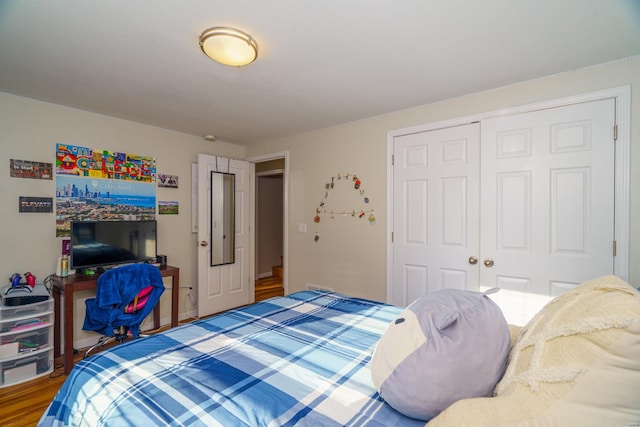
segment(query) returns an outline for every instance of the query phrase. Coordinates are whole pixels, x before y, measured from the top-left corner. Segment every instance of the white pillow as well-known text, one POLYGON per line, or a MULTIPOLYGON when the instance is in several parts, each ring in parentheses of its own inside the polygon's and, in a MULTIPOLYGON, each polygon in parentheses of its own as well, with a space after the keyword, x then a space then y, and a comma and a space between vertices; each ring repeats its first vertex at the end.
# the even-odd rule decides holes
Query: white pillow
POLYGON ((509 327, 499 307, 483 293, 450 289, 432 293, 420 298, 407 307, 383 334, 374 351, 371 368, 373 382, 381 397, 396 410, 410 417, 425 420, 432 418, 457 400, 470 397, 490 396, 505 370, 510 346, 509 327))

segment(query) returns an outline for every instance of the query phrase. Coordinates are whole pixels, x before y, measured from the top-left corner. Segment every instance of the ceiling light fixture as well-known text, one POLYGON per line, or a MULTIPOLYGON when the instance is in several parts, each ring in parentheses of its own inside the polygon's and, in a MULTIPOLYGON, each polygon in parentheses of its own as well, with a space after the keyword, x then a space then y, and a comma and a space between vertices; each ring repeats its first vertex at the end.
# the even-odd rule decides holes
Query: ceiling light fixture
POLYGON ((203 52, 209 57, 217 62, 225 65, 238 67, 250 64, 257 58, 258 52, 258 47, 256 41, 249 35, 239 30, 226 27, 213 27, 204 31, 201 35, 199 40, 199 44, 203 52))

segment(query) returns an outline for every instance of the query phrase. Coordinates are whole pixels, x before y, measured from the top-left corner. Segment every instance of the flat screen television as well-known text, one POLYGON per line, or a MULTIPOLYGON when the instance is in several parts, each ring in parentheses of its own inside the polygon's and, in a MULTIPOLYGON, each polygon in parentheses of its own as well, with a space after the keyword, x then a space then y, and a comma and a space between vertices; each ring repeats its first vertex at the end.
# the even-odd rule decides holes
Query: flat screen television
POLYGON ((143 221, 84 221, 71 223, 70 269, 87 269, 129 263, 144 262, 152 260, 156 257, 157 241, 157 220, 145 220, 143 221))

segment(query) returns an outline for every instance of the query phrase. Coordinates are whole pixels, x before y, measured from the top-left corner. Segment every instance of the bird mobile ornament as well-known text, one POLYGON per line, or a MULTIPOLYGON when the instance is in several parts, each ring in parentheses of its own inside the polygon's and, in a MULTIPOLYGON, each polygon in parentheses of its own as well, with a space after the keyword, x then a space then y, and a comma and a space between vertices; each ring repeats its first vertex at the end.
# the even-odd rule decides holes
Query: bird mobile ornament
POLYGON ((338 218, 354 218, 361 219, 366 217, 370 224, 374 225, 376 221, 375 212, 371 206, 369 209, 331 210, 326 209, 326 203, 331 191, 335 189, 338 182, 352 183, 353 187, 357 192, 359 200, 363 202, 365 206, 370 206, 370 198, 366 196, 366 192, 362 187, 362 181, 358 178, 356 174, 347 173, 346 175, 339 174, 332 176, 330 182, 325 183, 325 193, 317 208, 313 219, 316 226, 316 230, 313 241, 318 242, 320 238, 318 231, 318 226, 324 217, 332 220, 338 218))

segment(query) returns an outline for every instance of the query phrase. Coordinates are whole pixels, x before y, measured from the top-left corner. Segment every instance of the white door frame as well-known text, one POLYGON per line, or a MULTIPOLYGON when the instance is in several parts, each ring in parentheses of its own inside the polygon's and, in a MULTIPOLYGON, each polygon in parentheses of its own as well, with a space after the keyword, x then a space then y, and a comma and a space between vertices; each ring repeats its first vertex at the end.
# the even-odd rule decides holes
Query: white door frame
MULTIPOLYGON (((285 162, 283 177, 284 186, 283 203, 283 286, 285 294, 288 294, 289 260, 289 151, 282 151, 273 153, 246 158, 245 161, 253 163, 256 163, 284 158, 285 162)), ((253 252, 257 251, 257 245, 254 245, 253 252)), ((255 227, 253 227, 254 239, 255 242, 255 227)), ((256 258, 257 254, 254 254, 254 261, 256 258)))
POLYGON ((528 112, 579 103, 611 98, 615 99, 616 121, 618 126, 615 150, 615 228, 614 233, 617 246, 617 252, 614 258, 614 273, 624 280, 628 281, 629 271, 629 190, 630 168, 630 99, 631 89, 629 85, 531 104, 467 116, 389 131, 387 135, 387 258, 386 297, 388 302, 392 300, 393 269, 393 203, 394 199, 393 188, 393 161, 394 137, 403 135, 462 125, 489 118, 528 112))

